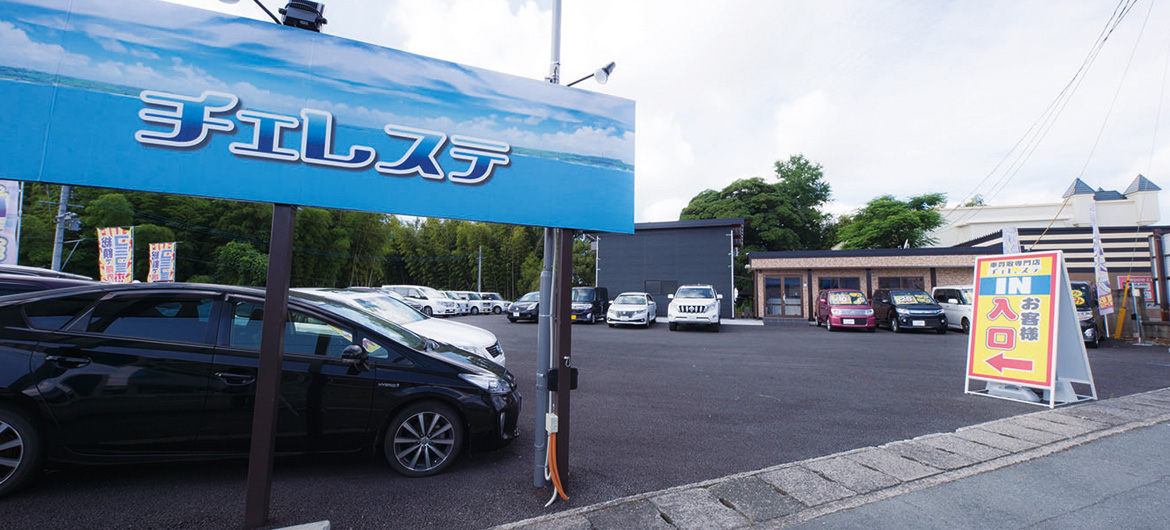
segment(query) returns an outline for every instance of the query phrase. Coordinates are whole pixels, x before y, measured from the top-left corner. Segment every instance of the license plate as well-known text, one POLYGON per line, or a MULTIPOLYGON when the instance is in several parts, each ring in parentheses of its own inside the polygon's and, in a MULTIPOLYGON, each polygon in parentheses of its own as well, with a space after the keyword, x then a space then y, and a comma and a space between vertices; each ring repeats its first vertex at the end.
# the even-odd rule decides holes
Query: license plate
POLYGON ((520 315, 520 313, 518 312, 514 312, 513 315, 515 317, 519 317, 520 315))
POLYGON ((912 320, 912 325, 918 327, 924 327, 927 323, 923 320, 914 320, 913 322, 912 320))
POLYGON ((855 320, 853 319, 842 319, 842 324, 845 325, 855 325, 855 320))
POLYGON ((571 320, 576 320, 577 318, 577 316, 575 315, 571 315, 571 320))

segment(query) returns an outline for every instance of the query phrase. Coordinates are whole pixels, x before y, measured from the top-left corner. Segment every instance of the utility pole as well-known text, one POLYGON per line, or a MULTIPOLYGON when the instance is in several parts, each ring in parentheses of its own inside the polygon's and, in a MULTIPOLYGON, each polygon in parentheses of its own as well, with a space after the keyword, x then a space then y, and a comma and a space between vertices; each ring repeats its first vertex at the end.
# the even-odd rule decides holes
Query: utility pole
POLYGON ((55 271, 60 271, 62 260, 65 230, 67 224, 69 220, 70 215, 68 211, 68 202, 71 192, 71 186, 62 186, 60 192, 60 197, 58 205, 58 212, 56 218, 56 227, 51 268, 55 271))
POLYGON ((477 258, 478 265, 477 284, 477 288, 476 292, 482 292, 482 262, 483 258, 482 253, 482 244, 478 249, 478 260, 477 258))

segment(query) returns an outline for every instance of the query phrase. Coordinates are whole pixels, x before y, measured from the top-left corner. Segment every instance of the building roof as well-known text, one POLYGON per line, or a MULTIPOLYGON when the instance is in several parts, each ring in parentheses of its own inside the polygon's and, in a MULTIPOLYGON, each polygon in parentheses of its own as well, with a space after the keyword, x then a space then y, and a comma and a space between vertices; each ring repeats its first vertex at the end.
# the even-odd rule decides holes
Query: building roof
POLYGON ((1096 192, 1089 186, 1077 177, 1062 196, 1062 198, 1066 198, 1071 195, 1088 194, 1095 194, 1096 192))
POLYGON ((685 220, 665 222, 657 222, 635 223, 635 231, 670 229, 702 228, 705 227, 741 227, 745 224, 743 218, 726 218, 722 219, 713 219, 685 220))
POLYGON ((1155 184, 1142 175, 1140 173, 1126 189, 1123 194, 1128 195, 1137 192, 1156 191, 1160 191, 1160 187, 1155 184))
POLYGON ((1104 190, 1100 188, 1094 193, 1094 200, 1097 201, 1120 200, 1126 199, 1126 196, 1114 190, 1104 190))
POLYGON ((749 259, 800 258, 843 257, 872 257, 895 256, 927 256, 950 255, 983 255, 988 254, 988 249, 983 247, 928 247, 920 248, 833 250, 787 251, 749 252, 749 259))

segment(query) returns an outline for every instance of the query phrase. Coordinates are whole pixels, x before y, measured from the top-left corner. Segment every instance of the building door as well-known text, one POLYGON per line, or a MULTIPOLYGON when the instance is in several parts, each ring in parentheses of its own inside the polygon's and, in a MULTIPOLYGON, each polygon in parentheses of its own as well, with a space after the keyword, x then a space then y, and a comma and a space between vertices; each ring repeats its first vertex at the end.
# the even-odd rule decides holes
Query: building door
POLYGON ((782 277, 771 277, 765 279, 765 315, 772 317, 803 317, 803 297, 802 282, 800 276, 784 276, 782 277))

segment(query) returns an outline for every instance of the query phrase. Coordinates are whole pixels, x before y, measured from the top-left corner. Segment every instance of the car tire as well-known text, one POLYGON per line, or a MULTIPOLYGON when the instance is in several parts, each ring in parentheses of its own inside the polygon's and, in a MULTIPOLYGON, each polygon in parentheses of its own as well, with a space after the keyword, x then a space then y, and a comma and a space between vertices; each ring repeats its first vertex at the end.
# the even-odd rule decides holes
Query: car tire
POLYGON ((477 307, 472 307, 470 311, 470 314, 473 315, 478 315, 479 313, 479 311, 477 307))
POLYGON ((712 324, 709 326, 709 330, 713 332, 719 332, 720 330, 721 324, 719 323, 714 323, 716 324, 712 324))
POLYGON ((866 331, 872 333, 876 332, 876 323, 875 326, 866 328, 866 331))
POLYGON ((677 323, 670 322, 668 325, 670 331, 677 331, 678 327, 677 323))
POLYGON ((612 323, 608 323, 608 327, 613 328, 616 326, 612 323))
POLYGON ((825 325, 826 329, 830 332, 833 332, 837 330, 832 326, 831 321, 831 317, 825 320, 825 325))
POLYGON ((592 325, 596 322, 597 318, 591 313, 588 320, 587 319, 587 324, 592 325))
POLYGON ((421 312, 425 315, 429 317, 433 316, 433 311, 430 306, 424 306, 421 310, 421 312))
POLYGON ((892 313, 890 319, 890 327, 892 332, 897 333, 902 333, 903 330, 898 321, 898 316, 896 313, 892 313))
POLYGON ((44 451, 44 444, 41 434, 35 424, 21 410, 0 404, 0 448, 0 457, 5 463, 0 465, 0 498, 18 489, 34 478, 41 469, 41 462, 44 451))
POLYGON ((507 317, 509 322, 512 323, 516 323, 517 321, 518 320, 512 317, 507 317))
POLYGON ((970 324, 969 320, 964 316, 961 321, 961 329, 964 334, 970 334, 970 324))
POLYGON ((497 315, 501 313, 502 311, 501 307, 499 306, 493 306, 492 311, 492 313, 497 315))
POLYGON ((392 468, 398 473, 408 477, 423 477, 438 474, 452 465, 460 453, 464 438, 464 429, 461 418, 448 406, 433 401, 427 401, 410 405, 397 414, 387 429, 383 445, 385 457, 392 468))

